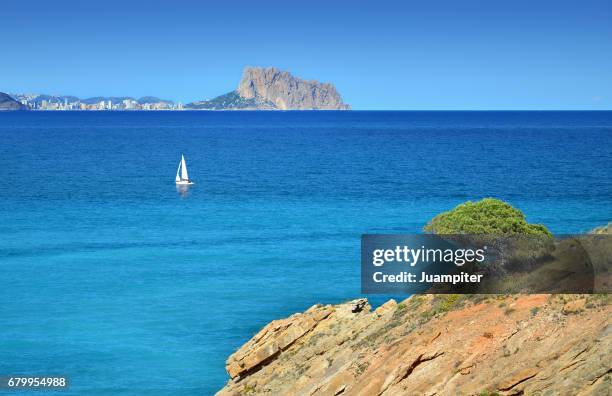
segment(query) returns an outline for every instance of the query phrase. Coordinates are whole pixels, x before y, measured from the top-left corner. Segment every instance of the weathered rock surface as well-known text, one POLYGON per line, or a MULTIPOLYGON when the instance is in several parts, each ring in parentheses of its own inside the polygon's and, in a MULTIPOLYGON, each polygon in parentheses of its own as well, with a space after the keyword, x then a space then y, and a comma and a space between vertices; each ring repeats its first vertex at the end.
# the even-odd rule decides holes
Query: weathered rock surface
POLYGON ((338 305, 314 306, 303 313, 270 323, 228 359, 227 369, 231 379, 217 396, 252 395, 471 395, 490 394, 513 395, 610 395, 612 376, 612 331, 610 298, 606 295, 550 295, 488 296, 428 295, 412 297, 399 304, 392 300, 373 311, 365 298, 338 305))
POLYGON ((602 235, 608 235, 612 234, 612 222, 604 226, 599 227, 594 229, 590 232, 591 234, 602 235))
POLYGON ((259 99, 271 103, 278 109, 284 110, 289 109, 320 109, 347 110, 349 106, 344 104, 340 95, 332 84, 297 78, 293 76, 288 72, 274 68, 246 67, 237 90, 242 99, 259 99))
POLYGON ((340 95, 332 84, 297 78, 293 76, 288 72, 274 68, 248 67, 244 70, 239 86, 236 90, 209 100, 187 104, 185 108, 219 110, 347 110, 351 107, 344 103, 340 95))
POLYGON ((0 110, 28 110, 27 106, 26 106, 12 98, 12 97, 5 93, 0 92, 0 110))

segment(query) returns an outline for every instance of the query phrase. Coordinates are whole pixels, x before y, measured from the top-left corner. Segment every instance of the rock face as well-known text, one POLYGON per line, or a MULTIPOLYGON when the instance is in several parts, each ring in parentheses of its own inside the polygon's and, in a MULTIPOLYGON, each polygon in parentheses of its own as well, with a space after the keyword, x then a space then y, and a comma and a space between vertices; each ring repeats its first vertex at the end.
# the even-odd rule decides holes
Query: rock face
POLYGON ((350 109, 348 105, 344 104, 341 97, 332 84, 296 78, 287 72, 272 68, 246 67, 236 93, 242 98, 249 99, 259 99, 271 103, 278 109, 284 110, 289 109, 316 109, 343 110, 350 109))
POLYGON ((612 222, 604 226, 599 227, 594 229, 590 232, 591 234, 602 235, 608 235, 612 234, 612 222))
POLYGON ((0 110, 28 110, 27 106, 23 105, 23 104, 13 99, 12 97, 5 93, 0 92, 0 110))
POLYGON ((351 107, 344 103, 340 95, 332 84, 300 79, 293 76, 290 73, 273 68, 248 67, 244 70, 242 78, 236 90, 210 100, 191 103, 186 105, 186 108, 218 110, 347 110, 351 107))
POLYGON ((226 367, 231 379, 217 396, 254 395, 446 395, 609 395, 612 378, 612 349, 611 298, 606 295, 522 295, 508 296, 474 295, 412 296, 399 304, 391 300, 373 311, 365 298, 334 306, 315 305, 303 313, 270 323, 228 359, 226 367))

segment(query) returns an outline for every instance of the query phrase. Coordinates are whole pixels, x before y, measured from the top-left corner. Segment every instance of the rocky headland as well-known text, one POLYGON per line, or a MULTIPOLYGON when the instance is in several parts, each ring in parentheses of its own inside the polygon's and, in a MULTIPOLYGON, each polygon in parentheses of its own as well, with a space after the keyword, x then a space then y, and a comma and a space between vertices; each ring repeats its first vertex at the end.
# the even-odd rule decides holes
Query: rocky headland
MULTIPOLYGON (((401 302, 391 300, 373 310, 365 297, 337 305, 315 305, 304 312, 268 324, 227 359, 226 367, 230 379, 217 396, 259 395, 320 396, 421 396, 570 395, 574 396, 609 395, 612 388, 612 297, 608 294, 425 294, 412 296, 401 302)), ((454 234, 477 234, 483 230, 491 235, 552 235, 544 225, 526 223, 524 214, 503 201, 489 198, 476 202, 467 202, 437 216, 424 227, 426 231, 454 234)), ((596 245, 592 235, 579 246, 588 248, 593 267, 603 269, 593 290, 609 290, 610 247, 608 243, 596 245)), ((610 225, 594 230, 596 240, 605 239, 610 230, 610 225)), ((584 255, 576 262, 583 263, 584 255)))
POLYGON ((190 103, 185 108, 219 110, 347 110, 351 107, 344 103, 339 93, 333 85, 312 80, 306 80, 295 77, 288 72, 276 68, 246 67, 237 89, 228 93, 210 100, 190 103))
POLYGON ((612 379, 612 334, 610 297, 603 295, 415 295, 399 303, 391 300, 373 311, 366 299, 360 299, 337 305, 316 305, 304 312, 271 322, 227 360, 226 370, 231 378, 217 396, 257 395, 576 395, 608 395, 612 379))
POLYGON ((116 96, 112 97, 100 96, 82 99, 74 96, 66 95, 28 94, 16 94, 12 97, 6 94, 0 93, 0 110, 20 110, 24 109, 45 110, 181 110, 185 109, 204 110, 349 110, 350 106, 344 103, 341 96, 332 84, 298 78, 285 71, 276 68, 246 67, 236 89, 212 99, 189 103, 184 106, 180 103, 151 96, 137 98, 126 96, 116 96))

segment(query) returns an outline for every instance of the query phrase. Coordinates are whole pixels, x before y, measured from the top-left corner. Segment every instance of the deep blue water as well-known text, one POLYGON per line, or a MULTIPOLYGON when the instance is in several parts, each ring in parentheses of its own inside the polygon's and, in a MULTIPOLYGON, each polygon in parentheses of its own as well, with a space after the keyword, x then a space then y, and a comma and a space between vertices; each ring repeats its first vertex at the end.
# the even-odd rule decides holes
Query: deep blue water
POLYGON ((227 379, 224 367, 225 358, 268 322, 318 303, 335 303, 359 296, 359 259, 360 233, 417 233, 429 218, 466 200, 491 196, 505 199, 525 212, 529 221, 543 223, 556 233, 578 233, 612 221, 612 112, 351 112, 0 112, 0 374, 67 374, 72 378, 72 394, 112 395, 208 395, 221 387, 227 379), (177 192, 173 179, 182 152, 196 184, 185 197, 177 192))

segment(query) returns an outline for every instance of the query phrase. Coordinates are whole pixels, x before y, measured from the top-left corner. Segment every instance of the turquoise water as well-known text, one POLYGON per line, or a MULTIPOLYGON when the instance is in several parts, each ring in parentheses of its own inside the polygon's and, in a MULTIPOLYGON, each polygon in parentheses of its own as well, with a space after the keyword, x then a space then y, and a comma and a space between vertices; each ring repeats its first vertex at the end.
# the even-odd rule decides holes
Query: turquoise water
POLYGON ((335 303, 359 296, 359 238, 362 233, 417 233, 429 218, 464 201, 489 196, 503 198, 526 212, 529 221, 546 223, 555 233, 579 233, 612 220, 612 112, 56 112, 0 113, 0 281, 0 374, 61 374, 71 376, 71 394, 104 395, 209 395, 225 383, 224 359, 268 322, 318 303, 335 303), (194 187, 185 194, 178 193, 173 180, 181 152, 185 154, 194 187))

